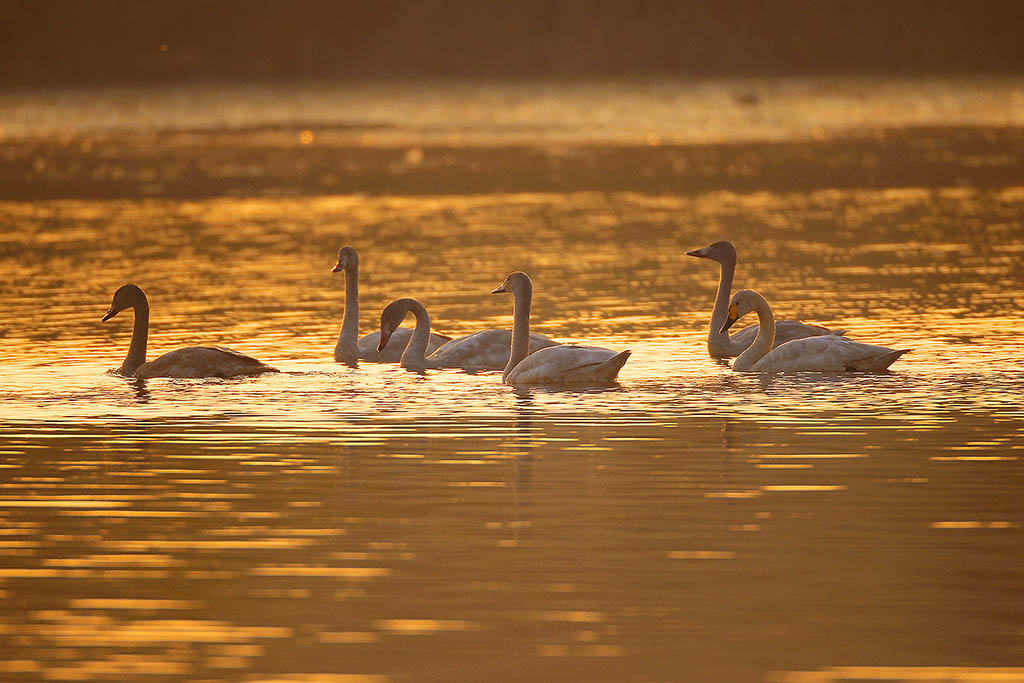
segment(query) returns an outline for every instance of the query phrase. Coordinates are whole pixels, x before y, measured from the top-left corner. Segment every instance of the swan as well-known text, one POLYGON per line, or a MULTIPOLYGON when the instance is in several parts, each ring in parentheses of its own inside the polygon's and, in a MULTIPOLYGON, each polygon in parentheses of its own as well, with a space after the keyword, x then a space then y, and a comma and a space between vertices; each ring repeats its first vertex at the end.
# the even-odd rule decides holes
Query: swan
POLYGON ((261 362, 254 358, 223 347, 188 347, 175 350, 162 355, 150 362, 146 362, 146 355, 150 312, 148 300, 143 290, 135 284, 125 284, 115 292, 110 308, 100 321, 106 322, 128 307, 134 309, 134 324, 129 352, 121 367, 116 370, 118 374, 143 378, 162 377, 190 378, 219 377, 225 378, 274 372, 278 370, 261 362))
MULTIPOLYGON (((720 281, 712 315, 708 339, 708 351, 711 358, 724 358, 737 356, 752 343, 758 331, 758 324, 750 325, 730 335, 721 331, 721 327, 726 318, 726 310, 730 295, 737 258, 736 247, 730 241, 719 241, 705 247, 687 252, 689 256, 708 259, 718 262, 721 267, 720 281)), ((776 321, 775 338, 776 346, 791 340, 822 335, 844 335, 846 330, 831 330, 826 327, 788 320, 776 321)))
POLYGON ((558 345, 530 352, 528 347, 530 310, 532 305, 532 282, 525 273, 516 271, 508 275, 502 284, 490 293, 512 293, 514 298, 514 319, 510 355, 502 377, 503 383, 515 386, 557 384, 587 384, 612 382, 630 355, 630 350, 619 352, 599 347, 571 345, 558 345))
MULTIPOLYGON (((331 269, 334 273, 345 271, 346 285, 346 301, 343 322, 334 354, 335 361, 353 363, 359 359, 375 362, 398 362, 412 335, 412 330, 403 327, 395 331, 389 344, 378 351, 380 332, 374 332, 358 338, 358 269, 359 259, 357 251, 352 246, 344 246, 339 250, 337 264, 331 269)), ((428 342, 427 353, 430 353, 453 338, 432 332, 428 342)))
POLYGON ((909 349, 896 350, 886 347, 856 342, 840 335, 821 335, 792 340, 773 348, 774 334, 774 316, 766 299, 758 293, 751 290, 740 290, 732 297, 725 322, 720 329, 723 334, 740 318, 751 311, 757 312, 760 328, 754 342, 733 361, 733 370, 743 372, 843 372, 848 371, 879 372, 885 370, 909 349))
MULTIPOLYGON (((408 313, 413 312, 416 322, 412 337, 400 359, 400 366, 416 370, 431 368, 459 368, 475 370, 501 370, 508 362, 512 336, 509 330, 489 329, 451 340, 426 357, 430 319, 425 307, 415 299, 403 298, 390 302, 382 312, 379 348, 384 348, 408 313)), ((535 350, 559 344, 543 335, 533 333, 529 338, 529 346, 535 350)))

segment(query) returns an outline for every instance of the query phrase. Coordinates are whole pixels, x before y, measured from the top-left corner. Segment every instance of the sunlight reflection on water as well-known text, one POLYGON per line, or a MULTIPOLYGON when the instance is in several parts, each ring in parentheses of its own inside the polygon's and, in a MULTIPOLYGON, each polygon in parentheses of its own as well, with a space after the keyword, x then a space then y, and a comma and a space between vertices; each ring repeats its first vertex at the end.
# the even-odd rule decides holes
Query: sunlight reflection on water
POLYGON ((602 192, 0 202, 0 338, 0 635, 0 674, 23 679, 108 679, 157 674, 219 680, 495 679, 515 659, 518 679, 675 680, 684 661, 695 680, 831 680, 843 671, 811 669, 852 662, 1012 663, 1020 651, 1018 554, 1024 514, 1019 493, 1024 377, 1020 186, 650 194, 602 192), (391 365, 342 366, 330 360, 342 313, 343 279, 328 272, 343 243, 361 251, 361 332, 370 332, 384 303, 400 295, 421 298, 439 330, 452 335, 511 324, 510 303, 487 294, 510 270, 525 269, 535 280, 534 326, 557 338, 633 350, 616 387, 571 390, 516 390, 500 385, 500 373, 410 372, 391 365), (783 315, 846 328, 854 338, 915 349, 882 375, 740 375, 706 355, 705 336, 718 271, 683 252, 724 236, 741 247, 737 286, 761 289, 783 315), (126 379, 104 373, 122 361, 130 336, 129 316, 99 323, 115 288, 128 280, 144 286, 152 303, 150 355, 193 343, 224 343, 281 367, 280 374, 240 380, 126 379))

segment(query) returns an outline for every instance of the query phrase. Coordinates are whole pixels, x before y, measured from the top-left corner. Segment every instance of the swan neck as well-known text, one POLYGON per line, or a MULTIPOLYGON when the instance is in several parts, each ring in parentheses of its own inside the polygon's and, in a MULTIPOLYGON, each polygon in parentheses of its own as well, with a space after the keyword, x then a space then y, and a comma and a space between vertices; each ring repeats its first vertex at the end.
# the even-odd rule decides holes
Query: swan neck
POLYGON ((713 355, 715 350, 732 355, 738 355, 743 349, 733 342, 728 332, 722 334, 721 329, 727 318, 730 298, 736 265, 736 258, 730 258, 721 263, 720 281, 712 314, 708 343, 713 355))
POLYGON ((121 369, 122 374, 132 375, 146 360, 150 311, 148 301, 144 295, 133 305, 134 317, 132 337, 129 350, 121 369))
POLYGON ((335 357, 337 361, 355 360, 358 356, 358 322, 359 318, 358 295, 358 266, 350 266, 345 268, 345 309, 343 321, 335 351, 335 357))
POLYGON ((412 300, 407 310, 412 312, 415 317, 415 328, 408 344, 401 358, 401 365, 408 368, 421 369, 425 367, 426 363, 425 357, 430 335, 430 318, 424 306, 417 301, 412 300))
POLYGON ((530 338, 529 323, 532 305, 532 285, 514 292, 514 317, 512 333, 510 356, 507 364, 503 372, 503 382, 507 379, 510 372, 529 354, 530 338))
POLYGON ((771 351, 774 345, 775 333, 775 318, 768 302, 762 296, 755 304, 755 310, 758 316, 759 326, 758 333, 753 343, 739 355, 733 366, 734 370, 742 371, 751 369, 757 362, 771 351))

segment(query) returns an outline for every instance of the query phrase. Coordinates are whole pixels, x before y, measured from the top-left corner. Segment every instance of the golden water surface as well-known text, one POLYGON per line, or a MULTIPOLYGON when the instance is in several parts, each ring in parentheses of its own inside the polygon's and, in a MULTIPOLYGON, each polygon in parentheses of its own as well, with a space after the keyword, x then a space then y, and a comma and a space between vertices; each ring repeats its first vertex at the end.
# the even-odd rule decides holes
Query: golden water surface
MULTIPOLYGON (((898 182, 762 181, 757 188, 715 180, 716 187, 645 191, 617 173, 616 157, 597 157, 601 187, 558 189, 556 173, 532 191, 465 191, 476 171, 506 158, 500 141, 449 150, 444 191, 344 192, 276 180, 250 192, 157 189, 140 197, 88 174, 143 158, 157 184, 180 148, 200 161, 187 175, 228 163, 201 142, 128 137, 99 161, 81 146, 95 133, 37 130, 6 139, 8 172, 23 160, 35 169, 25 192, 65 171, 78 190, 0 200, 0 678, 15 680, 287 680, 291 681, 512 680, 706 681, 1019 680, 1024 676, 1024 476, 1024 231, 1021 227, 1024 176, 971 176, 972 169, 1017 161, 939 149, 967 180, 935 184, 924 166, 898 182), (407 372, 394 365, 343 366, 331 360, 345 300, 343 277, 329 272, 338 248, 348 243, 360 250, 361 333, 369 333, 387 301, 409 295, 425 303, 437 330, 454 335, 511 324, 511 300, 487 294, 513 269, 534 278, 533 329, 557 338, 634 351, 614 387, 578 391, 516 390, 500 385, 500 373, 407 372), (912 350, 883 375, 755 375, 707 358, 704 338, 718 277, 716 265, 683 252, 726 237, 740 249, 736 286, 761 290, 781 315, 847 329, 852 338, 912 350), (225 344, 279 367, 283 373, 242 380, 127 379, 107 374, 128 352, 131 312, 100 324, 114 290, 127 281, 144 287, 152 305, 150 357, 187 344, 225 344), (45 156, 49 144, 82 158, 45 156)), ((240 132, 228 142, 238 177, 301 174, 308 120, 293 128, 240 132)), ((352 142, 368 159, 399 153, 394 178, 431 158, 433 147, 368 146, 352 142)), ((741 134, 730 149, 701 151, 709 167, 750 152, 741 134)), ((459 119, 496 117, 521 85, 459 119)), ((328 153, 341 168, 358 156, 342 134, 328 153)), ((180 105, 198 118, 217 116, 199 96, 180 105)), ((879 162, 876 149, 854 147, 857 168, 879 162)), ((256 89, 237 106, 256 110, 267 94, 256 89)), ((981 125, 956 113, 928 124, 981 125)), ((663 146, 640 140, 639 165, 663 146)), ((810 161, 826 169, 835 159, 810 150, 810 161)), ((563 142, 590 154, 594 143, 567 138, 563 142)), ((906 159, 882 156, 882 166, 900 168, 906 159)), ((771 110, 772 85, 759 89, 771 110)))

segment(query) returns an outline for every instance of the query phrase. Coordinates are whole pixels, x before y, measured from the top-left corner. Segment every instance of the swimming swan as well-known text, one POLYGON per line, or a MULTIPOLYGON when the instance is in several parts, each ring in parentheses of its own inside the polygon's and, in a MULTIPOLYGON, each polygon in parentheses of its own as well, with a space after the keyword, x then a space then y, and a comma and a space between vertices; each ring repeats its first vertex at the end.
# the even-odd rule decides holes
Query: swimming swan
MULTIPOLYGON (((390 342, 378 352, 380 332, 376 331, 359 338, 358 333, 359 308, 358 303, 358 270, 359 258, 355 249, 350 246, 345 246, 339 250, 337 263, 331 271, 335 273, 345 270, 346 282, 346 301, 343 322, 334 354, 335 360, 339 362, 352 363, 359 359, 375 362, 398 362, 412 335, 412 329, 400 328, 395 331, 390 342)), ((453 338, 444 335, 431 333, 426 352, 430 353, 453 338)))
MULTIPOLYGON (((699 249, 685 253, 690 256, 709 259, 718 262, 721 267, 720 281, 712 315, 708 339, 708 347, 709 355, 714 358, 724 358, 737 356, 752 343, 758 331, 758 324, 749 326, 737 331, 731 335, 721 332, 721 328, 726 318, 726 311, 731 291, 737 259, 737 250, 730 241, 720 241, 699 249)), ((822 335, 843 335, 845 330, 831 330, 826 327, 788 320, 776 321, 775 338, 776 346, 791 340, 822 335)))
POLYGON ((528 347, 530 310, 532 305, 532 282, 524 272, 512 272, 492 294, 511 292, 514 298, 514 319, 510 355, 502 377, 503 383, 516 386, 562 384, 588 384, 612 382, 630 355, 630 350, 618 352, 599 347, 570 345, 559 345, 530 352, 528 347))
POLYGON ((129 352, 122 365, 116 372, 123 375, 145 378, 160 377, 194 378, 211 377, 230 377, 260 374, 279 371, 251 357, 223 347, 189 347, 175 350, 162 355, 153 361, 146 362, 149 321, 149 306, 147 298, 142 289, 133 284, 125 284, 114 293, 111 307, 101 320, 105 322, 127 308, 134 308, 134 324, 129 352))
POLYGON ((842 336, 832 335, 822 335, 792 340, 773 348, 774 317, 769 304, 760 294, 751 290, 740 290, 732 297, 725 322, 720 329, 723 334, 740 318, 751 311, 756 312, 760 323, 760 330, 754 341, 733 363, 733 370, 743 372, 844 372, 849 371, 878 372, 886 369, 909 349, 898 350, 853 341, 842 336))
MULTIPOLYGON (((401 357, 400 363, 404 367, 416 370, 431 368, 459 368, 475 370, 495 370, 503 368, 508 363, 513 334, 508 330, 492 329, 479 332, 452 340, 440 347, 429 356, 425 355, 430 324, 430 318, 424 306, 414 299, 403 298, 390 302, 382 312, 379 348, 383 348, 410 311, 415 316, 416 322, 412 337, 401 357)), ((558 343, 541 334, 531 334, 529 338, 529 346, 535 350, 558 345, 558 343)))

